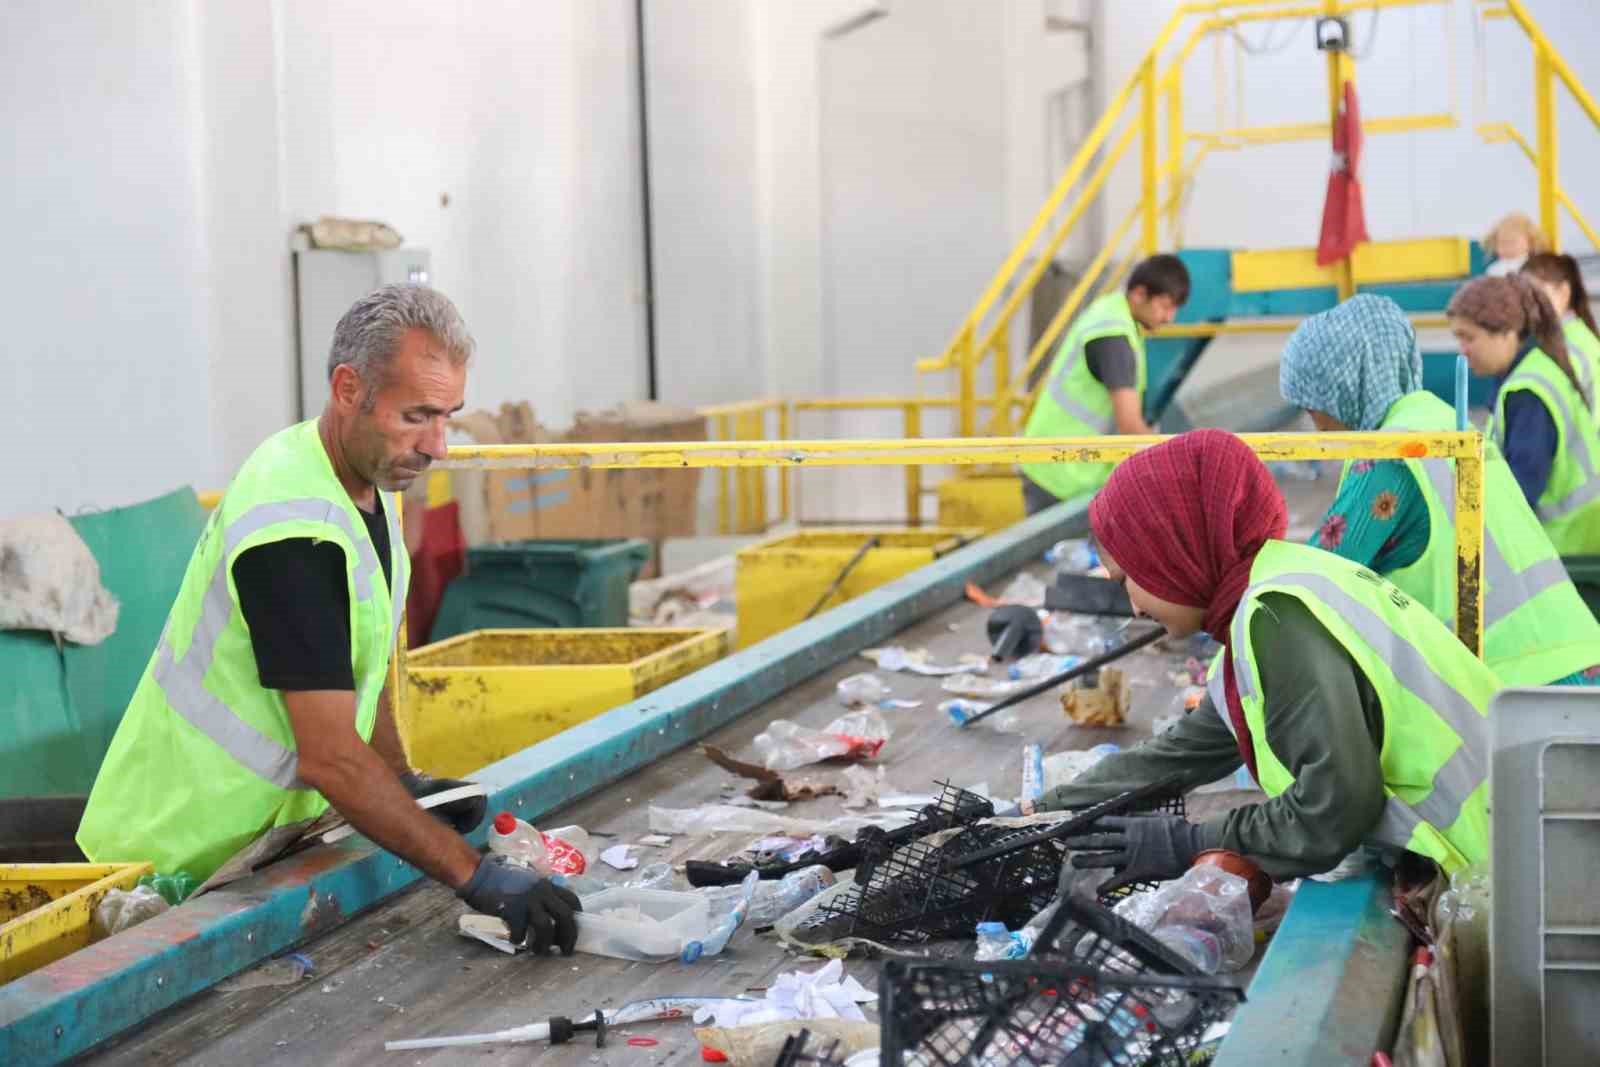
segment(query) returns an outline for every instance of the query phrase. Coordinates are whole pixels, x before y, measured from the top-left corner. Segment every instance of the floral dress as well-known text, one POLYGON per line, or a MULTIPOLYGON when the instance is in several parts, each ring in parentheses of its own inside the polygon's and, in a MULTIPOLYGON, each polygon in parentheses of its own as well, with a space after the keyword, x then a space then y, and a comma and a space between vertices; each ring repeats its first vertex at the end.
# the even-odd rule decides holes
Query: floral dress
MULTIPOLYGON (((1381 574, 1388 574, 1419 561, 1428 547, 1430 529, 1426 501, 1408 467, 1401 460, 1354 461, 1310 544, 1371 568, 1381 574)), ((1550 683, 1558 685, 1600 686, 1600 664, 1550 683)))

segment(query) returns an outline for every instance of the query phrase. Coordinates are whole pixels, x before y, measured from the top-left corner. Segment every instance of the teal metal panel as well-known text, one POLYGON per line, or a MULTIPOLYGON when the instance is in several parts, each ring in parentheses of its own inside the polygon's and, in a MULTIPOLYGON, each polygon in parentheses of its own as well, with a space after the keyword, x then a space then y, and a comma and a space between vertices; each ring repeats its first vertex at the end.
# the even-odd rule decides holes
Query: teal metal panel
POLYGON ((1284 921, 1271 942, 1215 1062, 1216 1067, 1337 1067, 1369 1067, 1374 1050, 1389 1049, 1397 1023, 1408 971, 1409 934, 1390 914, 1389 877, 1386 871, 1332 883, 1303 881, 1284 921))

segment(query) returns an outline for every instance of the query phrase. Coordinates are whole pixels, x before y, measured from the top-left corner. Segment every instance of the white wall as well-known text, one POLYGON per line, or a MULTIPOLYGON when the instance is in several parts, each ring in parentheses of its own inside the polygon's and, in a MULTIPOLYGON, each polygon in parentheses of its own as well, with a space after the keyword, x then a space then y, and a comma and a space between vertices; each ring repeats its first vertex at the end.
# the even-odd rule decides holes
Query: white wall
MULTIPOLYGON (((1478 237, 1504 212, 1516 209, 1537 217, 1535 172, 1513 145, 1485 145, 1473 130, 1479 122, 1512 121, 1533 142, 1532 56, 1525 37, 1509 19, 1488 23, 1486 66, 1475 64, 1472 6, 1459 1, 1449 6, 1381 11, 1374 36, 1371 12, 1355 14, 1351 33, 1357 50, 1372 52, 1357 61, 1356 76, 1363 119, 1451 110, 1453 72, 1458 129, 1367 136, 1361 168, 1368 228, 1375 240, 1451 235, 1478 237), (1479 69, 1486 71, 1485 100, 1479 102, 1479 69)), ((1186 243, 1193 246, 1275 247, 1316 244, 1330 149, 1325 139, 1212 154, 1203 165, 1188 216, 1186 243)), ((1240 31, 1251 44, 1283 46, 1281 52, 1247 57, 1242 69, 1242 96, 1237 93, 1233 45, 1224 45, 1227 124, 1258 125, 1326 120, 1326 81, 1323 57, 1313 49, 1310 19, 1294 24, 1249 24, 1240 31)), ((1135 68, 1176 1, 1154 0, 1140 5, 1105 5, 1105 88, 1108 99, 1135 68)), ((1529 0, 1526 4, 1591 91, 1600 84, 1600 29, 1587 6, 1560 0, 1529 0)), ((1600 201, 1589 178, 1600 166, 1600 135, 1562 90, 1560 177, 1578 204, 1593 219, 1600 219, 1600 201)), ((1213 45, 1201 44, 1186 68, 1185 122, 1192 129, 1216 129, 1213 45)), ((1137 196, 1135 163, 1123 166, 1108 206, 1108 223, 1115 225, 1137 196)), ((1568 248, 1586 252, 1589 244, 1569 221, 1563 223, 1562 238, 1568 248)))
POLYGON ((23 0, 0 11, 0 136, 11 150, 0 191, 0 226, 12 247, 0 275, 14 314, 0 377, 21 419, 12 425, 25 459, 0 479, 0 517, 50 508, 72 510, 129 504, 185 483, 219 487, 260 439, 289 422, 295 409, 289 238, 294 225, 324 213, 383 218, 432 253, 436 280, 461 307, 480 345, 467 396, 473 405, 529 398, 547 421, 560 425, 577 410, 644 396, 645 378, 637 104, 631 0, 578 0, 530 5, 498 0, 453 3, 278 0, 257 5, 153 0, 134 6, 78 0, 23 0))

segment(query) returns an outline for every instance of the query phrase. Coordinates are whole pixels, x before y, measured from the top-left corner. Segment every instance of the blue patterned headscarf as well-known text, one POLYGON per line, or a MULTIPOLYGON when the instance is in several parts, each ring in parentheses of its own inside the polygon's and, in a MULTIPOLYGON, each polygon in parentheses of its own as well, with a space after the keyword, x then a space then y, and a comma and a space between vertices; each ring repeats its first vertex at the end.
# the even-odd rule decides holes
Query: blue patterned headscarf
POLYGON ((1290 335, 1280 363, 1280 390, 1285 400, 1299 407, 1328 414, 1355 431, 1377 430, 1389 409, 1399 398, 1422 387, 1421 357, 1414 330, 1402 308, 1388 297, 1359 293, 1332 309, 1309 317, 1290 335))

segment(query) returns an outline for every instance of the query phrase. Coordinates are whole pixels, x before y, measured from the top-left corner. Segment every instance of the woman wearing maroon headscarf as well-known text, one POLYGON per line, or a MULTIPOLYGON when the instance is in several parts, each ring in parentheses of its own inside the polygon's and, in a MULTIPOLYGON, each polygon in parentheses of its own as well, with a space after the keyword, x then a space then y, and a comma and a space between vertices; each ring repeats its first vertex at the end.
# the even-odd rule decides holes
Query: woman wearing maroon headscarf
POLYGON ((1178 878, 1199 851, 1223 847, 1249 856, 1274 877, 1287 878, 1328 870, 1362 842, 1393 845, 1431 857, 1451 871, 1487 858, 1487 705, 1500 683, 1428 610, 1365 567, 1310 546, 1285 542, 1286 506, 1266 467, 1240 439, 1221 431, 1201 429, 1145 450, 1121 464, 1090 507, 1090 522, 1111 576, 1124 582, 1134 607, 1179 638, 1203 630, 1226 645, 1205 702, 1167 733, 1102 761, 1071 785, 1050 793, 1040 808, 1079 808, 1176 772, 1190 788, 1226 777, 1244 763, 1270 798, 1197 824, 1176 816, 1106 817, 1069 843, 1078 868, 1115 867, 1121 881, 1178 878))

